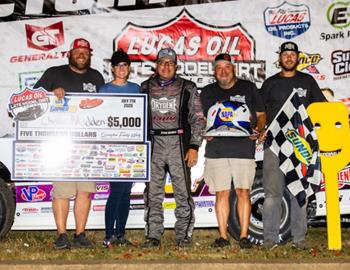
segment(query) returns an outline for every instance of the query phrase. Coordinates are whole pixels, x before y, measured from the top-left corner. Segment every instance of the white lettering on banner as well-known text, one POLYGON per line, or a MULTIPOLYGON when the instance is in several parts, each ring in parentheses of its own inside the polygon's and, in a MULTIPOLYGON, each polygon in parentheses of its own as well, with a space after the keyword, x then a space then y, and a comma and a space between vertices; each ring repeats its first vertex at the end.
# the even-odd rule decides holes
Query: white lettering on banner
MULTIPOLYGON (((166 35, 159 36, 153 35, 146 35, 141 41, 140 37, 136 36, 131 37, 127 52, 130 55, 137 55, 141 54, 147 56, 154 54, 164 47, 173 47, 176 53, 182 55, 192 56, 198 53, 198 52, 201 47, 201 36, 194 36, 190 38, 184 36, 180 36, 177 40, 172 39, 170 36, 166 35), (185 45, 188 44, 188 47, 185 45)), ((239 37, 235 37, 227 36, 223 38, 219 36, 214 36, 209 39, 206 46, 206 53, 211 56, 213 56, 221 52, 227 52, 231 55, 240 55, 241 51, 237 49, 240 39, 239 37)))
POLYGON ((15 4, 0 4, 0 17, 4 17, 8 16, 12 14, 14 10, 15 4))
POLYGON ((41 13, 44 2, 44 0, 27 0, 27 6, 26 4, 25 14, 39 14, 41 13))
POLYGON ((48 29, 50 30, 38 31, 34 32, 32 36, 32 41, 35 45, 40 46, 54 45, 57 43, 56 38, 55 36, 61 33, 60 32, 58 29, 48 29))

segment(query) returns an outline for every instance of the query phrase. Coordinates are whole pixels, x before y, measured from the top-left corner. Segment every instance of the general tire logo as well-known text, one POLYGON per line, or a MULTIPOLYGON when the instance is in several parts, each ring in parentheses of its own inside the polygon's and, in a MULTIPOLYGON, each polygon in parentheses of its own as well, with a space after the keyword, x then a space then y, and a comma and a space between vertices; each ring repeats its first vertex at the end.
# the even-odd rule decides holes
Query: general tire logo
POLYGON ((37 26, 26 24, 25 26, 26 30, 27 42, 27 46, 30 48, 46 51, 51 50, 63 44, 64 44, 64 36, 63 23, 59 22, 46 27, 37 26))
POLYGON ((311 24, 310 17, 309 7, 305 5, 294 5, 287 2, 283 2, 282 4, 276 7, 266 8, 264 12, 264 17, 265 27, 268 33, 275 36, 286 39, 292 39, 297 36, 302 34, 309 29, 311 24))

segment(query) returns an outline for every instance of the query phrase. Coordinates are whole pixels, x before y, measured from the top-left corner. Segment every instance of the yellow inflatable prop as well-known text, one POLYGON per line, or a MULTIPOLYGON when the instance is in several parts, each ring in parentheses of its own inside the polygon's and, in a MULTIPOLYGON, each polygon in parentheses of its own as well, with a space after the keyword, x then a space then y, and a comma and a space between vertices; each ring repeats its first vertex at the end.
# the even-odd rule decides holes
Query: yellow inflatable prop
POLYGON ((325 176, 326 204, 327 216, 328 249, 335 250, 341 250, 341 231, 340 218, 339 197, 337 173, 349 163, 350 157, 350 137, 348 111, 346 106, 340 102, 323 102, 321 103, 312 103, 307 109, 308 113, 315 128, 318 139, 321 157, 321 163, 322 171, 325 176))

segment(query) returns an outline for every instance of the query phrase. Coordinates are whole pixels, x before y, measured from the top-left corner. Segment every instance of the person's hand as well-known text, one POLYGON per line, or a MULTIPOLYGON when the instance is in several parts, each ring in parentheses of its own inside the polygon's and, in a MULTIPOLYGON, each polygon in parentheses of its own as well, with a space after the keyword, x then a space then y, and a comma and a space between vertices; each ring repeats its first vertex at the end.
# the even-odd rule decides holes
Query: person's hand
POLYGON ((264 143, 265 139, 266 141, 267 135, 267 131, 263 130, 262 133, 261 131, 258 139, 258 142, 259 144, 264 143))
POLYGON ((57 99, 59 100, 64 98, 65 96, 65 90, 61 87, 54 89, 53 92, 57 99))
POLYGON ((255 128, 253 131, 253 134, 249 136, 249 139, 254 141, 258 139, 260 134, 255 128))
POLYGON ((187 163, 188 167, 193 167, 197 164, 198 158, 198 151, 194 149, 189 149, 186 154, 185 159, 185 160, 187 163))

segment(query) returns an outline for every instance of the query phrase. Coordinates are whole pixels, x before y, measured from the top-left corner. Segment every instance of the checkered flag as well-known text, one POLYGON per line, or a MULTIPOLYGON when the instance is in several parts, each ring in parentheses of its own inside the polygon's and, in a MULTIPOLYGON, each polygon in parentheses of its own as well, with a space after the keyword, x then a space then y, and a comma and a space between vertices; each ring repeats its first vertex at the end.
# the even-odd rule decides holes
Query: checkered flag
POLYGON ((305 204, 308 197, 318 190, 322 178, 322 174, 320 166, 319 148, 315 131, 313 130, 313 126, 304 106, 299 99, 297 92, 293 91, 277 115, 268 128, 266 144, 271 150, 280 160, 280 168, 286 177, 286 184, 288 189, 297 199, 300 206, 305 204))

